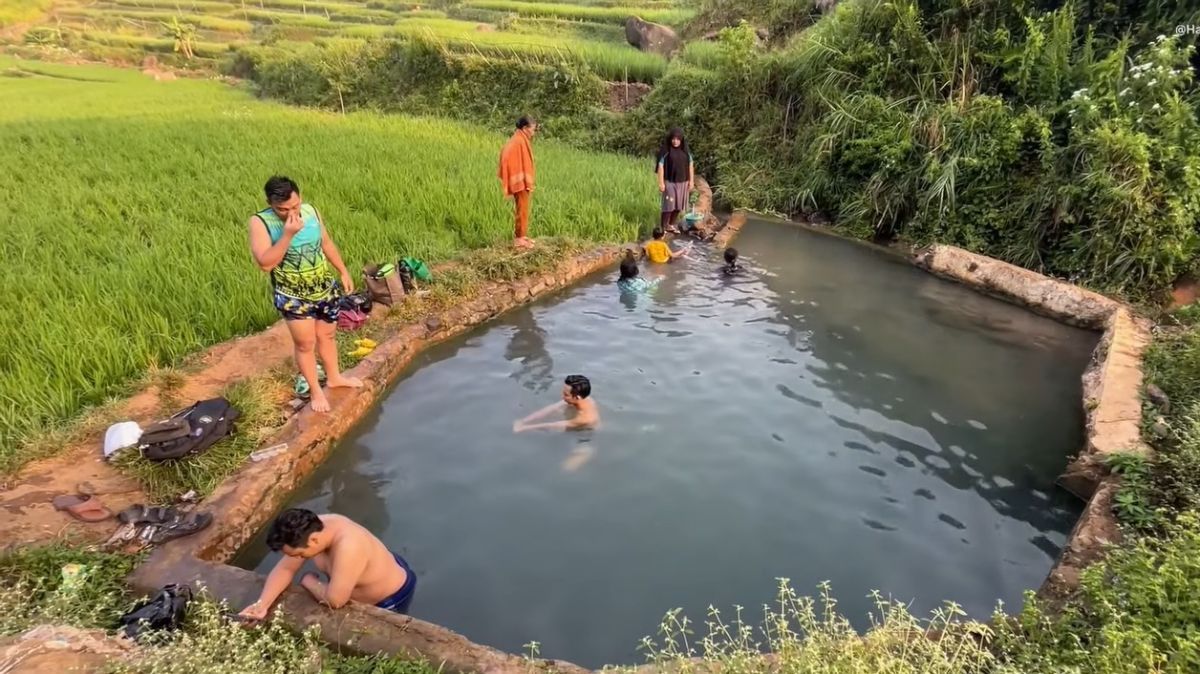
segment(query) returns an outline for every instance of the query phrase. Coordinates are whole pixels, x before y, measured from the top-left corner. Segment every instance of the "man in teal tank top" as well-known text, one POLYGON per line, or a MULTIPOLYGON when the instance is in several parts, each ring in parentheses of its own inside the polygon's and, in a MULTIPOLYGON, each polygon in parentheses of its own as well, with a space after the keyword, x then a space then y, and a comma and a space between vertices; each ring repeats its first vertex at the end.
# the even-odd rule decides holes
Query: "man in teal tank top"
POLYGON ((335 334, 337 325, 339 301, 343 294, 353 292, 353 282, 316 208, 302 201, 299 188, 290 178, 275 176, 268 180, 264 189, 269 206, 250 217, 248 227, 251 251, 256 262, 271 278, 275 307, 285 319, 293 341, 297 366, 309 385, 312 408, 318 412, 327 412, 331 407, 319 384, 315 358, 319 355, 327 374, 327 385, 332 388, 339 387, 357 388, 363 386, 360 380, 340 374, 335 334))

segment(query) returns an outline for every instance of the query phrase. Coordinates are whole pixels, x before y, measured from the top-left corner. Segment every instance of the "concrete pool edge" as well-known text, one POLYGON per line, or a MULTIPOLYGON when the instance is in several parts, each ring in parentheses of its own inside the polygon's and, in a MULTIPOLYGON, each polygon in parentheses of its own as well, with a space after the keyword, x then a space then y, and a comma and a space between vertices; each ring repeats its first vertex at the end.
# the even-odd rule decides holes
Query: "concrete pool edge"
POLYGON ((931 273, 1070 325, 1102 332, 1081 379, 1082 400, 1085 417, 1085 442, 1078 455, 1070 461, 1056 483, 1087 503, 1067 539, 1056 562, 1037 591, 1038 598, 1051 602, 1059 602, 1077 590, 1082 569, 1101 558, 1109 545, 1120 541, 1120 530, 1112 510, 1112 499, 1120 479, 1110 473, 1104 461, 1112 454, 1126 452, 1148 455, 1152 450, 1141 438, 1142 410, 1143 355, 1150 342, 1150 322, 1138 316, 1126 305, 1098 293, 1004 262, 951 246, 936 244, 916 251, 911 259, 919 267, 931 273))

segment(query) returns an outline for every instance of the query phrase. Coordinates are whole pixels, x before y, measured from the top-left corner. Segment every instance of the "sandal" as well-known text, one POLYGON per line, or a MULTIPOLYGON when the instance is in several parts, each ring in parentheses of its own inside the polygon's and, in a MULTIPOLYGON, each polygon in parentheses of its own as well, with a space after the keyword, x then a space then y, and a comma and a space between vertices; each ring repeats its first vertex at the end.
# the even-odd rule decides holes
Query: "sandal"
POLYGON ((91 523, 103 521, 112 517, 113 513, 107 508, 94 496, 66 495, 61 495, 52 499, 52 504, 56 510, 63 511, 79 521, 91 523))
POLYGON ((148 506, 141 504, 135 504, 118 513, 118 518, 123 523, 136 525, 145 524, 162 524, 177 518, 180 514, 174 507, 148 506))
POLYGON ((208 527, 213 521, 212 514, 203 512, 195 512, 185 515, 181 515, 169 522, 153 527, 154 531, 148 537, 149 543, 160 544, 196 533, 208 527))

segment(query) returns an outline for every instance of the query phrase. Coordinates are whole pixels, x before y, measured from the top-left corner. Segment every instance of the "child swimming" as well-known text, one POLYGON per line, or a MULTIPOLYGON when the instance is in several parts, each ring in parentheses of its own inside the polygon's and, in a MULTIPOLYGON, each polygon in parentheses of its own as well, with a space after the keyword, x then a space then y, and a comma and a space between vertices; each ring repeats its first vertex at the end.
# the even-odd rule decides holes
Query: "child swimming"
POLYGON ((619 278, 617 284, 622 293, 643 293, 653 289, 657 285, 658 279, 651 281, 641 277, 636 258, 633 250, 627 250, 625 256, 620 265, 619 278))
POLYGON ((653 263, 659 264, 670 262, 677 258, 684 257, 691 248, 690 244, 677 252, 672 250, 669 244, 663 240, 666 232, 660 227, 656 227, 652 233, 652 240, 644 245, 643 250, 644 255, 653 263))
POLYGON ((734 275, 739 274, 743 271, 743 267, 738 262, 739 252, 734 248, 730 247, 725 250, 723 255, 725 264, 722 268, 722 272, 726 275, 734 275))

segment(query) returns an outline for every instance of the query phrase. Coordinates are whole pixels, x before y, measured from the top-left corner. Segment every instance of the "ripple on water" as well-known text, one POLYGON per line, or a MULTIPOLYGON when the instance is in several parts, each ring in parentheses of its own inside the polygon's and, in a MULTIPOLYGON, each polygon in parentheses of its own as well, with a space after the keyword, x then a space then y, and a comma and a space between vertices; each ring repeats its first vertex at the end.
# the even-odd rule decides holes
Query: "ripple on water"
POLYGON ((784 397, 814 408, 819 408, 823 407, 823 402, 810 398, 797 393, 782 383, 776 387, 784 397))
POLYGON ((1056 558, 1061 551, 1061 546, 1056 544, 1044 535, 1040 534, 1028 540, 1030 543, 1052 558, 1056 558))
POLYGON ((948 420, 936 411, 931 411, 931 417, 936 421, 943 424, 948 424, 948 420))
POLYGON ((895 462, 900 465, 909 468, 915 467, 915 462, 911 459, 906 456, 902 455, 897 455, 895 458, 895 462))
POLYGON ((934 455, 930 455, 924 458, 924 463, 928 466, 937 470, 947 470, 951 468, 951 463, 941 456, 934 455))
POLYGON ((870 528, 875 530, 889 532, 898 530, 897 528, 892 526, 887 525, 875 520, 867 518, 862 518, 862 522, 870 528))
POLYGON ((865 444, 855 441, 846 441, 842 444, 848 448, 873 454, 879 454, 876 450, 865 444))
POLYGON ((936 500, 935 495, 929 489, 925 488, 919 488, 912 493, 915 495, 924 498, 931 501, 936 500))
POLYGON ((967 423, 972 427, 978 430, 983 430, 985 431, 989 429, 984 423, 976 420, 968 420, 967 423))
POLYGON ((875 475, 881 477, 886 477, 887 473, 883 470, 872 466, 865 465, 861 465, 857 468, 864 472, 875 475))
POLYGON ((938 519, 943 522, 957 529, 962 530, 966 530, 966 525, 953 517, 945 513, 938 514, 938 519))

